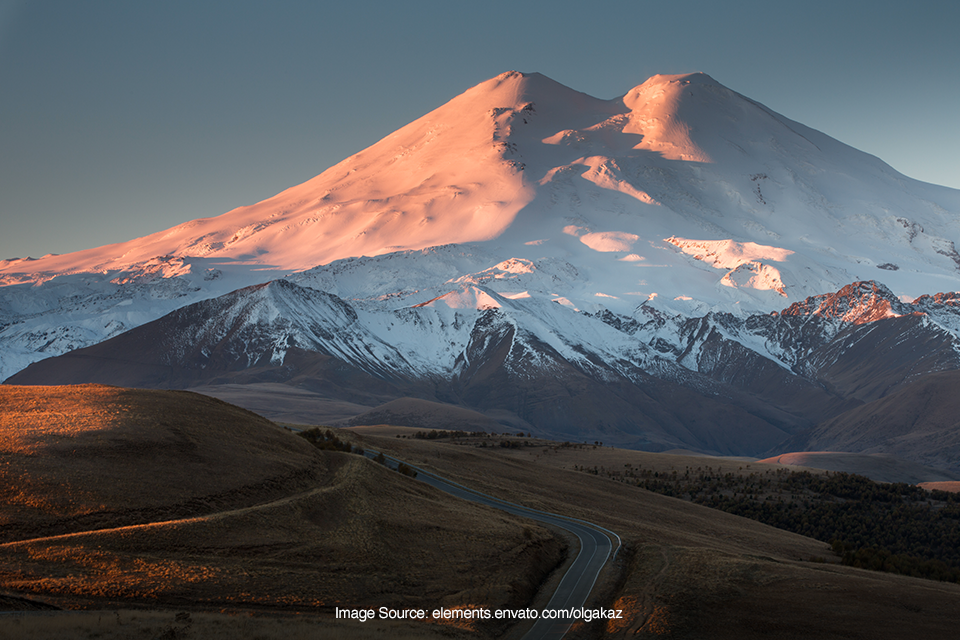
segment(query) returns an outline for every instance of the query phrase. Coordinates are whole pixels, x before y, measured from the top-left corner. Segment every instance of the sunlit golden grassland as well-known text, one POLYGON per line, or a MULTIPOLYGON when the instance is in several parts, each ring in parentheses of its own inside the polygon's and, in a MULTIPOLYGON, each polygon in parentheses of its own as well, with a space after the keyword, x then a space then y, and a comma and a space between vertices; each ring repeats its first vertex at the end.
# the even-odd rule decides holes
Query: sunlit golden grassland
POLYGON ((178 516, 216 505, 191 504, 198 499, 219 500, 224 504, 242 504, 244 487, 285 483, 322 465, 309 449, 290 437, 289 433, 254 414, 210 398, 184 392, 132 390, 94 385, 71 387, 0 387, 0 490, 4 508, 2 524, 7 537, 20 526, 49 526, 55 532, 57 519, 109 514, 100 519, 121 522, 124 512, 161 507, 178 516))

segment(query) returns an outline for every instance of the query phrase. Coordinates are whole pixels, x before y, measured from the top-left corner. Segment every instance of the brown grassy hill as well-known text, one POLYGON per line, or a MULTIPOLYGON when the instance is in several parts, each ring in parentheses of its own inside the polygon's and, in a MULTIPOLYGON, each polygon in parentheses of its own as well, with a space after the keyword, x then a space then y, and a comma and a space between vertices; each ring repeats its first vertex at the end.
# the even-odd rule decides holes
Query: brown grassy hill
POLYGON ((1 385, 0 394, 0 498, 0 541, 193 515, 218 509, 243 506, 308 487, 323 464, 309 445, 274 424, 250 412, 208 397, 186 392, 139 390, 93 385, 58 387, 26 387, 1 385))
POLYGON ((929 490, 936 490, 960 493, 960 481, 942 481, 940 482, 925 482, 919 483, 919 486, 923 487, 929 490))
MULTIPOLYGON (((0 509, 4 538, 0 548, 0 593, 68 607, 185 607, 195 611, 246 610, 322 614, 311 621, 311 638, 353 634, 328 617, 335 606, 454 606, 464 604, 519 607, 529 603, 540 583, 561 560, 563 544, 546 530, 495 510, 460 501, 358 455, 314 449, 307 441, 259 417, 214 399, 185 392, 145 391, 96 386, 75 387, 0 387, 0 452, 4 497, 0 509)), ((387 624, 392 636, 447 633, 435 626, 413 630, 387 624)), ((223 637, 243 637, 247 631, 235 619, 223 637)), ((302 623, 279 625, 277 637, 286 637, 302 623)), ((195 631, 199 637, 217 637, 210 629, 195 631)), ((51 638, 64 630, 53 624, 51 638)), ((42 638, 39 627, 27 634, 42 638)))
POLYGON ((809 451, 786 453, 757 461, 757 463, 783 466, 798 470, 807 469, 814 469, 845 472, 865 476, 877 482, 917 484, 928 482, 937 482, 952 481, 956 479, 956 475, 918 463, 900 459, 888 454, 866 454, 832 451, 809 451))

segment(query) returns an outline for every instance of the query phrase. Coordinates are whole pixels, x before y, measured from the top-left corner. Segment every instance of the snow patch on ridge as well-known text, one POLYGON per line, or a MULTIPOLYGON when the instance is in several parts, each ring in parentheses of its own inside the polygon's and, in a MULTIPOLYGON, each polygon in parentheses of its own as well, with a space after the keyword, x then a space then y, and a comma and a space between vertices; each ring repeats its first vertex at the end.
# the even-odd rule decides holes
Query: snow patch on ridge
POLYGON ((453 309, 469 309, 482 310, 500 308, 501 304, 489 293, 477 287, 469 286, 456 291, 452 291, 425 302, 413 305, 413 308, 435 307, 441 304, 453 309))
POLYGON ((721 284, 734 288, 751 288, 759 290, 774 290, 782 296, 787 297, 779 269, 760 260, 783 262, 795 252, 790 250, 776 247, 761 245, 751 242, 737 242, 729 239, 714 241, 669 237, 665 241, 679 248, 682 252, 715 268, 729 271, 721 278, 721 284))
POLYGON ((600 252, 625 252, 630 250, 639 239, 637 235, 624 232, 598 232, 584 234, 579 238, 582 243, 594 250, 600 252))
POLYGON ((717 268, 728 269, 734 269, 747 262, 766 260, 782 262, 795 252, 790 250, 771 246, 760 245, 753 242, 738 242, 731 240, 693 240, 676 237, 671 237, 664 240, 681 249, 685 253, 705 262, 717 268))

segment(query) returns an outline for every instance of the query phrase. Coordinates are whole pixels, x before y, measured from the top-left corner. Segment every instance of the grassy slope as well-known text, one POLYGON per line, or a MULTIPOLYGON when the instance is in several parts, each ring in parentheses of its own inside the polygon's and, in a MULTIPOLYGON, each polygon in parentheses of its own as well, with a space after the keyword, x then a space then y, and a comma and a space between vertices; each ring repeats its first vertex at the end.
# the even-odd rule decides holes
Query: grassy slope
POLYGON ((468 603, 499 607, 525 605, 545 575, 561 560, 562 544, 547 531, 496 511, 459 501, 361 457, 345 453, 316 451, 306 441, 254 415, 212 399, 181 392, 137 391, 104 387, 44 388, 0 387, 4 487, 20 486, 0 509, 6 543, 0 546, 0 589, 70 607, 138 606, 267 611, 331 612, 334 606, 453 606, 468 603))
POLYGON ((690 466, 707 465, 735 473, 757 471, 756 464, 741 461, 656 454, 599 447, 563 447, 548 443, 512 448, 479 448, 436 441, 396 439, 397 428, 354 428, 368 443, 492 493, 530 506, 569 514, 598 523, 619 533, 627 545, 618 566, 599 587, 600 602, 624 608, 628 619, 608 624, 594 624, 581 630, 583 637, 784 638, 953 638, 960 618, 960 586, 869 572, 816 561, 832 557, 826 544, 760 524, 572 469, 576 466, 623 469, 627 463, 668 473, 690 466))
POLYGON ((0 385, 0 453, 5 463, 0 469, 0 496, 3 506, 0 541, 192 515, 215 509, 242 506, 280 495, 292 487, 307 488, 313 475, 324 471, 324 464, 305 443, 293 439, 287 431, 250 412, 205 396, 183 392, 138 390, 92 385, 73 387, 24 387, 0 385))

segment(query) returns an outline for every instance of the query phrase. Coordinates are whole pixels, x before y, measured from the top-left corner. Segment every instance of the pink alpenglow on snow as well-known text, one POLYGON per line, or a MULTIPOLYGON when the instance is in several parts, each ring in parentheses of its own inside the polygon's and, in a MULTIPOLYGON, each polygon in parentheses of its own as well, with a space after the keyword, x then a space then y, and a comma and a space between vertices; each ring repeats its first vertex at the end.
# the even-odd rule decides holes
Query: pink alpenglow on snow
POLYGON ((497 305, 556 313, 566 309, 633 316, 639 301, 669 318, 709 312, 770 313, 853 282, 880 280, 901 299, 960 288, 960 191, 911 180, 875 158, 772 111, 700 73, 655 76, 616 99, 597 99, 536 74, 511 71, 483 82, 312 179, 255 204, 125 242, 58 256, 0 262, 0 378, 41 358, 99 342, 191 303, 285 276, 362 306, 393 310, 425 303, 446 319, 447 310, 490 309, 497 305))

